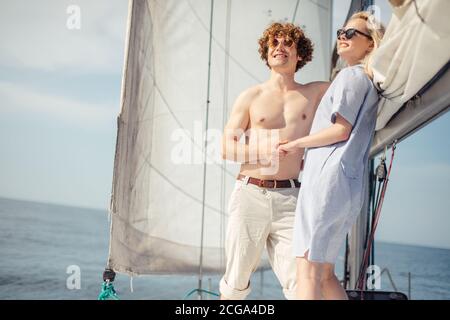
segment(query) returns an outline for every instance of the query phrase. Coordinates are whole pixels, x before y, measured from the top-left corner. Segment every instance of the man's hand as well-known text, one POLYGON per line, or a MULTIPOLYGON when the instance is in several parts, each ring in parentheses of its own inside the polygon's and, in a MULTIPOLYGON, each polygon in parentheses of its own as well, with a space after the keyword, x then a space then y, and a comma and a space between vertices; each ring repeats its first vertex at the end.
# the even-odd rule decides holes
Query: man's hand
POLYGON ((280 149, 280 146, 289 143, 289 141, 287 140, 282 140, 275 144, 275 149, 273 151, 274 154, 278 154, 281 157, 285 157, 287 153, 284 150, 280 149))
POLYGON ((283 141, 275 143, 268 147, 264 153, 265 153, 264 159, 261 161, 263 165, 268 165, 272 166, 279 163, 285 156, 285 153, 281 151, 278 149, 279 145, 283 143, 287 143, 287 139, 286 141, 283 141))
POLYGON ((288 140, 283 140, 274 144, 269 155, 269 158, 270 162, 279 161, 283 159, 288 154, 279 148, 281 144, 282 145, 288 143, 288 140))
POLYGON ((299 147, 297 145, 296 140, 290 142, 284 141, 280 142, 278 145, 277 151, 279 154, 283 154, 284 156, 293 154, 298 152, 299 151, 299 147))

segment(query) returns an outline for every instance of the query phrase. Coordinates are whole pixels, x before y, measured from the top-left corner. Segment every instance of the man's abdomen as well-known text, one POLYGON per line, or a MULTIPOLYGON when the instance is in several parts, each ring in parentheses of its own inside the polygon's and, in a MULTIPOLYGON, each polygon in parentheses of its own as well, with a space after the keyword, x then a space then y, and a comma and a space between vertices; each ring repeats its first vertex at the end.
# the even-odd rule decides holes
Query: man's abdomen
POLYGON ((278 163, 272 166, 264 165, 259 163, 255 164, 242 164, 241 166, 240 173, 254 178, 275 180, 294 179, 298 178, 300 171, 303 154, 298 154, 289 158, 281 159, 278 163))

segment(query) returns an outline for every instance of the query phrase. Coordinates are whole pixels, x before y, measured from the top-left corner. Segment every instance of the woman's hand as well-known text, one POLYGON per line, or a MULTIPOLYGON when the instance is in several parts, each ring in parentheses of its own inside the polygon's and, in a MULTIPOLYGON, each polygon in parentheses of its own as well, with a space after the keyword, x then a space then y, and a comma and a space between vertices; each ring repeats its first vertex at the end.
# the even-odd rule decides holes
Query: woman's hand
POLYGON ((270 159, 272 163, 276 158, 276 160, 280 160, 286 156, 286 152, 283 151, 279 149, 280 144, 284 144, 288 143, 288 140, 282 140, 284 141, 279 141, 279 142, 274 144, 270 153, 270 159))
POLYGON ((277 147, 278 153, 279 154, 281 154, 285 156, 288 155, 293 154, 298 152, 300 148, 298 145, 298 141, 296 140, 290 142, 284 141, 278 143, 278 149, 277 147))

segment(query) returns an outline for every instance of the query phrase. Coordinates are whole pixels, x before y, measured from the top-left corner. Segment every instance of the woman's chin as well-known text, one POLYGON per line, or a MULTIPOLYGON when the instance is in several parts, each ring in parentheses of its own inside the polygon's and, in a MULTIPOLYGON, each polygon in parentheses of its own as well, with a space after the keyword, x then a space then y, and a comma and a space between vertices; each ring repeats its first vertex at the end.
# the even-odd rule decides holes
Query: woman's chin
POLYGON ((337 50, 337 54, 343 58, 351 51, 349 47, 338 47, 337 50))

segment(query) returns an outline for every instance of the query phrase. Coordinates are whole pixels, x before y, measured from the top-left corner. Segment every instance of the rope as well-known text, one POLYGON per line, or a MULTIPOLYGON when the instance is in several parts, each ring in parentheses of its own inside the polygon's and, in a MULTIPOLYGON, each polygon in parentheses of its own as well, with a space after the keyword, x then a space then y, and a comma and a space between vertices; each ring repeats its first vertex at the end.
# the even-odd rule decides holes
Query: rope
POLYGON ((99 295, 98 298, 98 300, 120 300, 114 288, 113 284, 109 281, 105 281, 102 285, 102 290, 99 295))
POLYGON ((416 14, 419 18, 423 24, 425 24, 425 20, 424 19, 420 13, 417 3, 417 2, 418 1, 414 0, 413 1, 415 8, 416 14))

